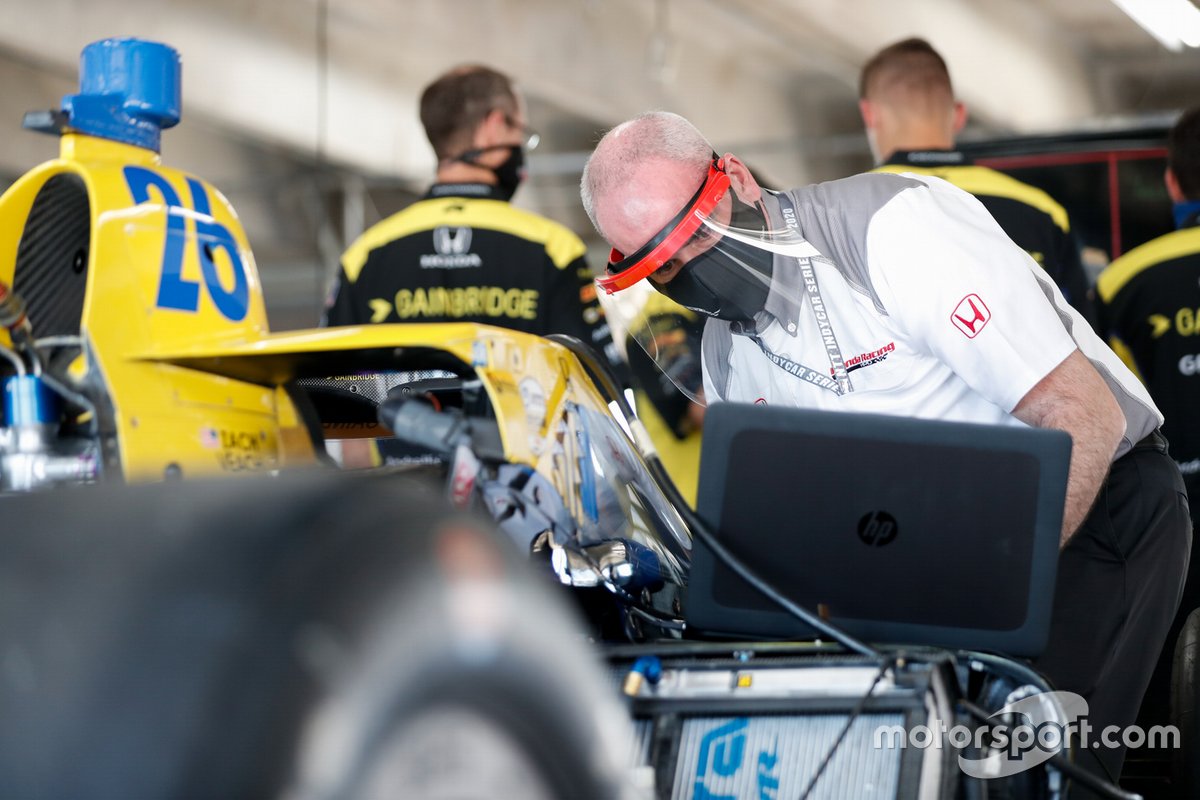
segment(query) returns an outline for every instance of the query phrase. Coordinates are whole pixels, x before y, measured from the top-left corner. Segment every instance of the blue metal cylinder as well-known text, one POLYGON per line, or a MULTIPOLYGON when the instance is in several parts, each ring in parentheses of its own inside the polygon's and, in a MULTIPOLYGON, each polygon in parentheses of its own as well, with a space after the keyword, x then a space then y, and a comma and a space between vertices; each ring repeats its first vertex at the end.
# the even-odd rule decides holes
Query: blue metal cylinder
POLYGON ((8 377, 4 382, 3 402, 4 418, 8 426, 19 427, 29 425, 50 424, 58 421, 58 398, 54 393, 39 377, 32 375, 8 377))
POLYGON ((181 117, 181 61, 177 51, 165 44, 132 38, 112 38, 91 43, 84 48, 80 62, 80 93, 63 97, 63 110, 69 114, 69 126, 84 133, 159 151, 161 130, 175 125, 181 117))

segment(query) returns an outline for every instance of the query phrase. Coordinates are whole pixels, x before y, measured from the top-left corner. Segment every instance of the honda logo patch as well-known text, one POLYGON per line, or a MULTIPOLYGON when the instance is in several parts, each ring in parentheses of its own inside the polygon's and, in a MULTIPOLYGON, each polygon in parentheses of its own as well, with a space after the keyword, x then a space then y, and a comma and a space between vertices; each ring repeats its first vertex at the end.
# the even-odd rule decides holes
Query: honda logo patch
POLYGON ((472 230, 468 227, 461 227, 454 229, 447 227, 438 227, 433 232, 435 250, 442 255, 457 255, 469 252, 472 235, 472 230))
POLYGON ((420 256, 420 266, 424 269, 444 269, 477 268, 483 264, 480 255, 470 251, 473 234, 471 227, 451 227, 443 226, 433 229, 432 237, 435 254, 428 254, 420 256))
POLYGON ((951 321, 961 332, 969 338, 973 338, 979 334, 991 318, 990 312, 986 305, 977 294, 969 294, 961 300, 951 315, 951 321))

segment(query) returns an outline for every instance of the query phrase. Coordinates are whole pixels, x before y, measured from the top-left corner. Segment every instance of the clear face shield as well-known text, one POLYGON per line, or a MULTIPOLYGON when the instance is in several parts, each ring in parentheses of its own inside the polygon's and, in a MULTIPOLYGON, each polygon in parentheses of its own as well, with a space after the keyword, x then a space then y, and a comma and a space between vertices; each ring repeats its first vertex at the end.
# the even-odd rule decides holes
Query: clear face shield
POLYGON ((773 222, 761 198, 752 204, 742 199, 731 185, 723 160, 714 155, 705 183, 672 220, 635 253, 627 256, 613 249, 606 275, 597 279, 609 319, 625 330, 627 354, 637 376, 637 362, 644 357, 629 345, 635 343, 666 378, 693 401, 703 404, 700 341, 707 317, 752 324, 756 314, 763 311, 771 290, 776 258, 812 255, 814 251, 793 228, 773 222))

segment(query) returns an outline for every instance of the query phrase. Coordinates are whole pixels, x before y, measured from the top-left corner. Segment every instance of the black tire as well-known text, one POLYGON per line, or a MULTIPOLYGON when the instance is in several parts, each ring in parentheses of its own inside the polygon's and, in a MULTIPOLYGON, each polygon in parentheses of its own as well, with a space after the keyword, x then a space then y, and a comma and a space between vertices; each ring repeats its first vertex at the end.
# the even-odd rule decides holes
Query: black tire
POLYGON ((503 774, 519 774, 546 787, 547 796, 616 797, 622 792, 623 719, 598 667, 556 599, 483 524, 447 512, 433 486, 323 473, 288 478, 77 489, 0 501, 0 798, 175 799, 415 797, 440 775, 453 777, 454 797, 493 796, 496 769, 488 770, 480 752, 500 759, 503 774), (441 765, 404 747, 432 735, 437 720, 455 720, 458 743, 441 765))
POLYGON ((1172 796, 1179 798, 1200 798, 1200 609, 1195 609, 1188 616, 1176 641, 1171 676, 1170 719, 1179 731, 1179 747, 1171 753, 1172 796))

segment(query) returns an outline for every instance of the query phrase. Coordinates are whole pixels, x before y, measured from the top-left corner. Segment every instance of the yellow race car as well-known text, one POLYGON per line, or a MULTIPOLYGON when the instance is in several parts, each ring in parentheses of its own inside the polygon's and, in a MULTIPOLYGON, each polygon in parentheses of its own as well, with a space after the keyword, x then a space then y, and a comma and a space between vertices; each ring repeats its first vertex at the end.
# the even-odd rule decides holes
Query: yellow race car
POLYGON ((25 125, 61 135, 60 157, 30 170, 0 198, 0 370, 5 386, 4 438, 0 439, 0 488, 17 491, 63 482, 119 478, 131 482, 312 465, 321 460, 322 440, 376 434, 374 407, 383 397, 370 375, 437 371, 475 378, 496 412, 498 432, 507 458, 553 474, 554 448, 545 444, 571 403, 602 412, 607 407, 570 353, 559 345, 510 331, 471 325, 385 325, 270 333, 252 251, 234 209, 217 189, 202 179, 163 165, 158 148, 160 130, 179 121, 178 58, 167 46, 135 40, 109 40, 85 49, 81 93, 67 97, 62 111, 28 115, 25 125), (340 407, 328 398, 333 387, 373 408, 362 421, 313 416, 313 411, 340 407), (154 62, 153 80, 136 73, 121 60, 154 62))
MULTIPOLYGON (((32 169, 0 197, 0 377, 5 392, 0 422, 0 491, 21 492, 67 484, 106 482, 136 483, 329 466, 328 443, 379 438, 406 468, 436 472, 458 507, 483 505, 524 551, 544 550, 564 582, 596 586, 623 569, 616 592, 667 587, 655 604, 669 617, 691 553, 687 527, 571 348, 588 360, 584 346, 471 323, 342 327, 271 334, 252 252, 233 208, 218 190, 200 178, 163 165, 159 152, 161 131, 179 121, 179 55, 165 44, 117 38, 91 44, 83 52, 80 93, 66 97, 61 111, 27 115, 25 125, 61 136, 60 157, 32 169)), ((631 432, 647 438, 634 418, 631 432)))
POLYGON ((649 584, 682 585, 691 536, 570 346, 531 335, 474 324, 376 325, 270 333, 252 251, 236 214, 222 193, 200 178, 163 165, 159 152, 160 132, 179 120, 179 55, 167 45, 132 39, 97 41, 83 51, 80 93, 64 99, 63 110, 27 115, 25 125, 61 136, 60 157, 30 170, 0 198, 0 377, 5 392, 0 424, 0 491, 27 491, 64 484, 119 481, 133 483, 327 466, 329 441, 386 439, 405 465, 427 465, 447 480, 456 505, 484 504, 523 549, 554 551, 556 570, 569 582, 606 580, 593 559, 613 560, 615 547, 625 560, 652 565, 649 584))

